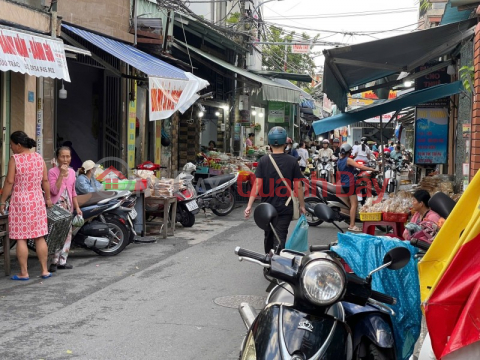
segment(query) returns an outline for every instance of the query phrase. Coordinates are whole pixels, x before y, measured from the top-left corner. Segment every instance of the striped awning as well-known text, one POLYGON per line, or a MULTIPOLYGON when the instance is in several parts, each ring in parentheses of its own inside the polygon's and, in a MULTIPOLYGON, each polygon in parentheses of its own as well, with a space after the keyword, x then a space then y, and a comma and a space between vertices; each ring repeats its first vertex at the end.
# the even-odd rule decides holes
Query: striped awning
POLYGON ((184 71, 175 67, 136 48, 130 45, 102 36, 93 33, 70 25, 62 24, 62 27, 86 40, 100 49, 105 51, 119 59, 141 71, 150 77, 155 77, 167 79, 185 80, 189 80, 184 71))

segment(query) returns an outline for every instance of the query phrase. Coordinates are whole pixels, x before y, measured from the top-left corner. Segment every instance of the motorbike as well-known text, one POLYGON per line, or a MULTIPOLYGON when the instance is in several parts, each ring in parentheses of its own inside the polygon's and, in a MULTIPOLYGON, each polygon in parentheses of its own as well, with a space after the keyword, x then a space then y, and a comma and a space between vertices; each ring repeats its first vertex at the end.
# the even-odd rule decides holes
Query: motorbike
MULTIPOLYGON (((265 308, 257 315, 256 310, 247 303, 242 303, 238 309, 248 330, 241 347, 240 359, 287 359, 291 360, 322 359, 348 360, 353 359, 395 359, 395 348, 391 320, 395 313, 387 304, 393 305, 397 302, 393 297, 373 290, 371 284, 373 274, 385 268, 396 270, 403 268, 410 261, 410 251, 402 247, 392 249, 385 255, 382 266, 371 271, 366 278, 361 278, 351 273, 347 273, 338 258, 326 247, 319 247, 309 255, 285 249, 278 255, 272 251, 267 255, 236 247, 235 252, 240 261, 244 260, 262 266, 266 275, 276 280, 277 284, 268 295, 265 308)), ((261 204, 255 211, 255 223, 262 229, 273 228, 277 218, 276 210, 269 204, 261 204)), ((325 205, 319 205, 327 215, 322 218, 327 221, 333 220, 334 216, 333 211, 325 205)))
POLYGON ((316 174, 318 179, 323 179, 326 181, 330 182, 331 180, 331 175, 333 171, 333 165, 331 159, 328 157, 324 156, 320 158, 316 158, 316 168, 317 174, 316 174))
MULTIPOLYGON (((344 221, 348 223, 350 220, 350 211, 351 205, 350 200, 347 194, 343 194, 343 190, 341 184, 335 184, 324 181, 310 181, 310 185, 305 189, 305 204, 307 221, 310 226, 318 226, 324 222, 315 216, 314 210, 316 205, 322 203, 330 206, 336 215, 335 221, 344 221)), ((373 185, 367 189, 367 185, 372 185, 374 179, 376 181, 376 175, 370 171, 357 171, 355 183, 359 184, 359 194, 357 194, 361 199, 358 204, 364 204, 368 196, 376 196, 379 194, 373 185)), ((361 221, 357 210, 357 221, 361 221)), ((381 183, 377 185, 381 187, 381 183)))
POLYGON ((395 193, 398 189, 398 185, 400 182, 401 177, 400 174, 400 169, 402 162, 402 157, 395 159, 391 158, 386 152, 384 162, 385 171, 384 180, 388 181, 386 189, 388 193, 395 193))
MULTIPOLYGON (((218 216, 226 216, 234 209, 236 201, 234 192, 231 187, 238 182, 238 173, 215 176, 205 179, 201 179, 197 184, 196 189, 197 195, 196 199, 199 208, 204 210, 209 209, 218 216)), ((192 163, 187 163, 184 167, 180 177, 191 176, 196 170, 196 166, 192 163)))
POLYGON ((77 200, 81 209, 85 224, 81 227, 74 227, 72 235, 72 243, 80 247, 92 250, 98 254, 104 256, 113 256, 119 254, 132 240, 131 234, 135 235, 133 221, 136 217, 136 213, 134 208, 135 202, 130 191, 101 191, 77 196, 77 200), (125 202, 127 206, 122 206, 125 202))

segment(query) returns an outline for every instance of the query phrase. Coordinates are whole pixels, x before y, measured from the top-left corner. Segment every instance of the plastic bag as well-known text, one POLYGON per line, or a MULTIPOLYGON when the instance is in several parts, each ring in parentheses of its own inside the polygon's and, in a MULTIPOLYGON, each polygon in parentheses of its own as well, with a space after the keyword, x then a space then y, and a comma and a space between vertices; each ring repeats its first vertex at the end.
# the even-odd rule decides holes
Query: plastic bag
POLYGON ((84 224, 84 220, 82 216, 81 215, 77 215, 73 218, 72 222, 72 226, 77 227, 82 227, 84 224))
POLYGON ((306 252, 308 249, 308 230, 309 226, 305 215, 301 215, 298 221, 292 234, 286 243, 285 248, 286 249, 302 252, 306 252))

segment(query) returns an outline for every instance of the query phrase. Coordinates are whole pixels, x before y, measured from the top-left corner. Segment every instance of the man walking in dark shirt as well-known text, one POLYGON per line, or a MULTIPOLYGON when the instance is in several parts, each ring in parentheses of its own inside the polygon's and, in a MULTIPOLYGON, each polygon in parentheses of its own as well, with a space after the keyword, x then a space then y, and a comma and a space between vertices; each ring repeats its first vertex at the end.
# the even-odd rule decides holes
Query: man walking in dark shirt
POLYGON ((285 181, 290 188, 299 199, 300 212, 305 214, 304 194, 301 182, 303 178, 297 159, 285 153, 287 134, 284 128, 280 127, 273 127, 268 134, 268 142, 271 147, 273 160, 277 165, 284 179, 281 178, 269 156, 263 156, 260 160, 255 174, 256 178, 245 213, 246 220, 250 217, 252 206, 259 191, 262 203, 267 202, 274 206, 278 213, 278 221, 275 229, 280 241, 280 245, 271 229, 265 231, 265 235, 264 244, 266 253, 279 246, 279 250, 284 248, 288 232, 288 228, 293 217, 293 201, 288 201, 290 193, 284 182, 285 181))

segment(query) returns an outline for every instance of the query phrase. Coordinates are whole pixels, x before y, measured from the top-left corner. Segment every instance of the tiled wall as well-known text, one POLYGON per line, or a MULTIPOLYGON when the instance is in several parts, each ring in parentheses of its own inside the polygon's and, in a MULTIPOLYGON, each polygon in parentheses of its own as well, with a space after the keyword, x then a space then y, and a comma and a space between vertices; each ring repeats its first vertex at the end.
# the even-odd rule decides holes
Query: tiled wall
POLYGON ((28 136, 35 139, 36 115, 36 77, 15 72, 11 72, 11 132, 21 130, 26 132, 28 136), (28 102, 28 91, 33 92, 33 102, 28 102))

